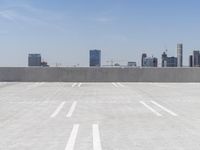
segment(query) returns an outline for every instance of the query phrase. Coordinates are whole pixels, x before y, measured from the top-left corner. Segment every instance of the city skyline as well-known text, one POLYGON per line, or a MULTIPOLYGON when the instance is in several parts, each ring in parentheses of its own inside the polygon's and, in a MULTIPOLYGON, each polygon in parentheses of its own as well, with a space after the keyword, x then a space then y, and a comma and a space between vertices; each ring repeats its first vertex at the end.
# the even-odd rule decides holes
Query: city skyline
POLYGON ((88 66, 88 49, 100 49, 103 51, 102 60, 102 65, 106 65, 109 60, 113 59, 118 60, 120 64, 130 61, 136 61, 139 66, 142 53, 148 53, 149 56, 153 55, 159 59, 159 65, 161 62, 161 53, 167 48, 169 56, 176 56, 176 43, 184 43, 183 65, 188 67, 188 57, 194 50, 200 50, 199 38, 200 30, 199 32, 200 21, 198 15, 200 10, 198 8, 200 2, 193 0, 187 2, 178 0, 174 1, 170 0, 161 2, 157 0, 148 1, 146 0, 138 1, 132 0, 119 1, 121 0, 83 1, 68 1, 60 0, 55 2, 46 0, 42 1, 36 0, 0 0, 0 23, 1 21, 0 38, 1 42, 0 49, 2 56, 0 60, 0 66, 26 66, 27 62, 27 54, 32 53, 41 53, 50 66, 54 66, 57 64, 64 66, 71 66, 79 64, 82 66, 88 66))
MULTIPOLYGON (((111 67, 118 66, 131 67, 129 66, 136 67, 199 67, 200 57, 200 51, 198 50, 193 50, 193 55, 190 54, 188 57, 188 64, 186 65, 182 65, 183 64, 183 56, 184 52, 183 47, 184 47, 182 43, 178 43, 177 46, 177 55, 168 57, 168 52, 167 48, 161 55, 161 58, 153 57, 155 56, 151 55, 147 57, 147 53, 142 53, 140 58, 141 64, 135 65, 138 63, 134 60, 130 61, 125 61, 121 64, 117 59, 112 59, 106 62, 108 64, 102 63, 101 58, 102 58, 101 53, 102 50, 93 49, 89 51, 88 66, 82 66, 81 64, 77 64, 72 66, 61 66, 63 65, 58 63, 50 67, 96 67, 111 67), (180 65, 178 65, 178 59, 180 59, 180 65), (156 61, 155 64, 152 62, 156 61)), ((46 59, 40 56, 43 54, 37 53, 29 53, 28 56, 28 66, 38 66, 49 67, 47 59, 46 59)))
MULTIPOLYGON (((164 67, 199 67, 200 65, 200 51, 198 50, 193 50, 193 55, 189 55, 188 63, 189 64, 184 66, 183 63, 183 54, 184 52, 183 47, 184 47, 182 43, 178 43, 177 46, 177 55, 175 56, 171 56, 169 57, 167 53, 169 51, 167 50, 166 50, 162 52, 160 62, 159 59, 156 57, 152 56, 148 56, 147 53, 142 53, 141 56, 141 64, 137 66, 137 62, 133 61, 128 61, 124 64, 120 64, 119 62, 121 61, 117 61, 113 59, 112 59, 106 63, 110 63, 105 65, 104 63, 102 66, 101 56, 102 58, 101 51, 101 50, 94 49, 90 50, 89 51, 89 55, 88 66, 82 66, 79 64, 72 66, 67 66, 70 67, 117 67, 164 67)), ((28 66, 38 66, 49 67, 48 62, 41 58, 41 54, 33 53, 29 53, 28 56, 28 66), (38 58, 39 55, 39 60, 38 58)), ((65 66, 64 66, 56 64, 56 66, 51 66, 54 67, 67 67, 65 66)))

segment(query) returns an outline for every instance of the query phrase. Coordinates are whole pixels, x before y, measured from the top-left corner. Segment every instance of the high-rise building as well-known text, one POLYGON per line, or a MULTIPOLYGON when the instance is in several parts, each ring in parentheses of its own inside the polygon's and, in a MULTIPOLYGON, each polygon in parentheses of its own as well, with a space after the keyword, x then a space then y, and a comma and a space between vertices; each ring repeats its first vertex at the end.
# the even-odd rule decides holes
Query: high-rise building
POLYGON ((195 50, 194 52, 193 50, 193 67, 200 67, 200 51, 195 50))
POLYGON ((162 67, 177 67, 177 58, 175 57, 168 57, 166 53, 164 52, 162 55, 162 67))
POLYGON ((41 66, 41 54, 29 54, 28 59, 28 66, 41 66))
POLYGON ((193 66, 195 67, 199 67, 200 63, 200 52, 195 50, 194 52, 193 50, 193 66))
POLYGON ((183 44, 177 44, 177 65, 178 67, 182 67, 183 65, 183 44))
POLYGON ((147 56, 147 54, 145 53, 142 54, 141 62, 141 66, 144 67, 144 60, 147 56))
POLYGON ((190 55, 189 58, 189 67, 193 67, 193 55, 190 55))
POLYGON ((200 51, 198 50, 194 50, 193 53, 193 55, 190 55, 189 58, 189 67, 200 67, 200 51))
POLYGON ((90 50, 90 67, 100 67, 101 65, 101 50, 95 50, 97 49, 93 50, 90 50))
POLYGON ((157 67, 158 65, 158 59, 154 57, 146 57, 145 59, 144 57, 143 63, 143 67, 157 67))

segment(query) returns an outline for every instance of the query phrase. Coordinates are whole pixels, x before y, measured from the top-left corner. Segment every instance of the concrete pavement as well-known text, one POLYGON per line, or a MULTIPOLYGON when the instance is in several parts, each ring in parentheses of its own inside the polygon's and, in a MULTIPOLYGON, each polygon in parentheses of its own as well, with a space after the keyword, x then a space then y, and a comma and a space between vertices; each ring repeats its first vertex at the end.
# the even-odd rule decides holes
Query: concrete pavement
POLYGON ((0 83, 0 150, 94 150, 196 150, 200 149, 200 91, 200 83, 120 83, 116 82, 110 83, 43 83, 5 83, 0 83))

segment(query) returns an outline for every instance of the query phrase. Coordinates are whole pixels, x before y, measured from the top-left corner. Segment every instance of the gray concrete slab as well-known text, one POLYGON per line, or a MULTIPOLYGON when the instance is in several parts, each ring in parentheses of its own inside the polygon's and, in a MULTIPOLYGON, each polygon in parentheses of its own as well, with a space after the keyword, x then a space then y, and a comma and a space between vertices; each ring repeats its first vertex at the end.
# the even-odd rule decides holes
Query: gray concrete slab
POLYGON ((56 150, 131 150, 195 150, 200 149, 200 103, 199 99, 200 95, 199 89, 200 85, 199 83, 102 83, 43 83, 19 83, 21 82, 9 83, 0 83, 0 149, 5 150, 56 150))
POLYGON ((121 68, 115 67, 111 68, 97 67, 82 67, 78 68, 78 67, 73 68, 67 67, 68 68, 63 67, 59 68, 60 67, 0 67, 0 81, 3 82, 200 82, 200 67, 191 67, 187 68, 183 67, 179 68, 175 67, 169 68, 159 68, 155 67, 151 68, 147 67, 148 68, 121 68))

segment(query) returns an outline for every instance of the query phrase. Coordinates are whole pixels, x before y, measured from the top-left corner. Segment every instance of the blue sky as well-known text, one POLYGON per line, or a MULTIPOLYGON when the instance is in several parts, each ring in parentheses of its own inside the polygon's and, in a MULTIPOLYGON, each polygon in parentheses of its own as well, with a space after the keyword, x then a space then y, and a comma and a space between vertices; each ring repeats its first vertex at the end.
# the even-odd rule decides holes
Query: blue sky
POLYGON ((160 59, 162 51, 168 49, 168 56, 176 55, 176 44, 180 42, 184 44, 184 64, 188 66, 188 57, 193 49, 200 49, 200 8, 199 10, 200 2, 197 0, 192 0, 188 1, 180 0, 0 0, 0 66, 27 66, 27 59, 28 53, 41 53, 44 59, 48 61, 50 65, 55 66, 56 63, 62 64, 62 66, 72 66, 78 64, 82 66, 88 66, 89 53, 87 52, 91 49, 102 49, 102 64, 107 64, 107 61, 113 59, 122 64, 128 61, 135 61, 140 64, 141 53, 146 52, 149 56, 153 55, 160 59))

